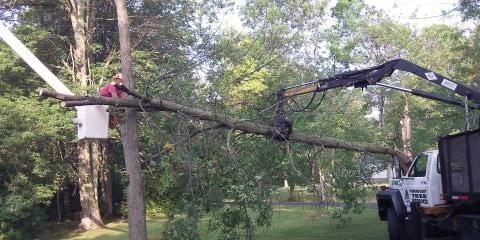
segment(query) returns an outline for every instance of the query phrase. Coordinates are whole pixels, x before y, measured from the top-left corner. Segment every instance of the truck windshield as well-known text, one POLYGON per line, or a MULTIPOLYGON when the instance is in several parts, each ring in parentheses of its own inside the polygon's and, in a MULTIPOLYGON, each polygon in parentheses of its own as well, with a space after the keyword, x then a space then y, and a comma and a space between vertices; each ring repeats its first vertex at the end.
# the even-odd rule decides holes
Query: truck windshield
POLYGON ((425 177, 426 175, 427 166, 428 160, 428 155, 417 155, 415 159, 414 165, 410 170, 408 174, 408 176, 413 177, 425 177))

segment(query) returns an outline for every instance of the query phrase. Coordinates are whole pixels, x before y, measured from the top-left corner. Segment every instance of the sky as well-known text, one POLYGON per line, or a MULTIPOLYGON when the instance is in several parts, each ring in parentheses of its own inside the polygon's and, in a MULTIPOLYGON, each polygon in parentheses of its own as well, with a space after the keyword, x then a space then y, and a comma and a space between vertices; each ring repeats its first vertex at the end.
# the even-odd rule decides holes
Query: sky
POLYGON ((457 26, 463 29, 467 29, 472 28, 472 24, 463 22, 459 13, 454 10, 458 4, 458 0, 419 0, 415 1, 409 0, 364 0, 367 4, 384 11, 393 19, 401 23, 408 24, 417 29, 421 29, 429 26, 433 24, 444 24, 457 26))
MULTIPOLYGON (((366 4, 372 6, 385 12, 393 19, 401 23, 407 24, 418 30, 434 24, 445 24, 457 26, 462 29, 472 29, 474 24, 462 22, 461 17, 457 11, 452 11, 456 8, 458 0, 375 0, 364 0, 366 4)), ((237 30, 242 30, 242 25, 238 13, 234 12, 220 14, 220 24, 224 27, 232 27, 237 30)), ((235 4, 238 6, 245 4, 245 0, 235 0, 235 4)), ((335 0, 330 0, 330 5, 334 4, 335 0)))

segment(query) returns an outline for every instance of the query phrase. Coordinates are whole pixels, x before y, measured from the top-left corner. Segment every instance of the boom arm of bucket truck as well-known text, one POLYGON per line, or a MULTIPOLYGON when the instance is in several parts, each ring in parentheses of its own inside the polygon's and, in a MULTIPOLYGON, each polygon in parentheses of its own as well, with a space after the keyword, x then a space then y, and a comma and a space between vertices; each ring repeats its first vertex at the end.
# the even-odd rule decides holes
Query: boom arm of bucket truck
MULTIPOLYGON (((14 35, 4 24, 0 22, 0 38, 16 52, 45 82, 57 92, 68 95, 74 95, 45 65, 18 39, 14 35)), ((106 106, 94 105, 92 106, 82 106, 76 107, 77 111, 77 117, 74 121, 78 127, 78 139, 89 138, 108 138, 108 121, 109 115, 106 110, 106 106)))

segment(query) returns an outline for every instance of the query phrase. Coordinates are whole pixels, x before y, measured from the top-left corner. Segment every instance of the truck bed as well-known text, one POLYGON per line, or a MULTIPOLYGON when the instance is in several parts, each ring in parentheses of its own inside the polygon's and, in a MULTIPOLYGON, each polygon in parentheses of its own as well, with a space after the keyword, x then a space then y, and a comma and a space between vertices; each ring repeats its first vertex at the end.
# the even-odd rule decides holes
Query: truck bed
POLYGON ((442 186, 445 200, 448 202, 471 202, 480 202, 480 130, 476 130, 474 131, 468 131, 458 134, 445 136, 440 138, 438 143, 439 147, 440 168, 442 175, 442 186))

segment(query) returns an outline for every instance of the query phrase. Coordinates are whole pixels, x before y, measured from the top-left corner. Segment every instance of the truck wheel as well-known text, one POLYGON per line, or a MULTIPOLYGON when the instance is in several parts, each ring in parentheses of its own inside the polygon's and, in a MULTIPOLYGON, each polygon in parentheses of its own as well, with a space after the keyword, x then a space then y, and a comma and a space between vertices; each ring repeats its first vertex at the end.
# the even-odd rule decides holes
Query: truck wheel
POLYGON ((402 235, 404 234, 403 229, 404 221, 401 220, 398 216, 393 208, 388 208, 387 211, 388 226, 388 230, 389 240, 403 240, 402 235))

